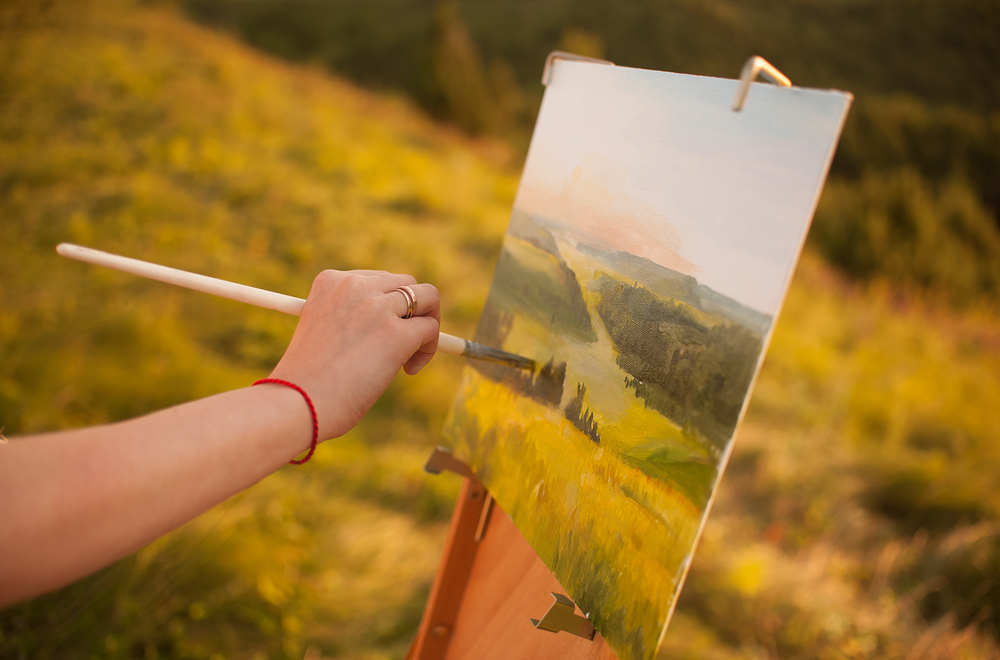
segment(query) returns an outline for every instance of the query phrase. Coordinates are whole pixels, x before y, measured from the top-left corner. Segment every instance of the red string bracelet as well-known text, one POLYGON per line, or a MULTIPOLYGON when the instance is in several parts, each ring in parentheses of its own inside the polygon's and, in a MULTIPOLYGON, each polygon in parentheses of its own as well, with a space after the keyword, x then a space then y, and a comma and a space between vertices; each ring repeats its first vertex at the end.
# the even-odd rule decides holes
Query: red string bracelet
POLYGON ((298 392, 304 399, 309 409, 312 420, 312 437, 310 447, 305 457, 300 460, 290 460, 289 464, 299 465, 303 464, 311 458, 316 448, 318 440, 318 417, 314 406, 309 396, 302 388, 291 382, 279 379, 271 378, 266 378, 254 382, 252 386, 263 384, 279 384, 290 388, 298 392))

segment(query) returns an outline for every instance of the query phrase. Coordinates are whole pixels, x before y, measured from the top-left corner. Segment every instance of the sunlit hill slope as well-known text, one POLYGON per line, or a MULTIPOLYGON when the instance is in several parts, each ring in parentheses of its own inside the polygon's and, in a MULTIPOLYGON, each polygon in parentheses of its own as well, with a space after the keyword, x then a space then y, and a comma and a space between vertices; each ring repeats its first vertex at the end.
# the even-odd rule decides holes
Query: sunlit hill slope
MULTIPOLYGON (((374 97, 312 71, 283 65, 167 13, 113 1, 63 4, 5 3, 0 10, 0 246, 0 428, 8 436, 114 420, 252 382, 268 373, 291 336, 295 319, 62 259, 53 252, 58 241, 69 241, 300 296, 322 268, 387 267, 443 286, 448 330, 471 336, 516 184, 515 174, 497 166, 489 148, 459 139, 394 99, 374 97)), ((417 626, 458 482, 453 478, 428 479, 421 470, 450 402, 459 361, 446 357, 418 377, 400 379, 356 432, 322 448, 310 466, 283 471, 173 536, 79 586, 0 613, 0 657, 132 656, 208 657, 211 653, 300 657, 309 643, 323 650, 399 656, 417 626)))

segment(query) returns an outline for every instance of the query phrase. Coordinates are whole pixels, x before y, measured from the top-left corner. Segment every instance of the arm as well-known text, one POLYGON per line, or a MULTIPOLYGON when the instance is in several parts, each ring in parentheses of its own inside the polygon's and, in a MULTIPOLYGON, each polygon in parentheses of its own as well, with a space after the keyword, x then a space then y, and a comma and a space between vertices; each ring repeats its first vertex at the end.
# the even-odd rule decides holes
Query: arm
MULTIPOLYGON (((295 391, 278 385, 262 385, 231 391, 119 423, 17 439, 0 448, 0 607, 60 587, 136 550, 276 470, 310 445, 311 419, 304 399, 295 391)), ((296 383, 308 392, 316 407, 321 439, 340 436, 354 425, 384 391, 401 366, 412 375, 432 358, 439 330, 438 292, 430 285, 416 285, 410 277, 365 271, 350 273, 326 271, 316 278, 292 341, 271 376, 296 383), (391 291, 401 285, 410 285, 418 295, 418 317, 403 319, 404 297, 391 291)))

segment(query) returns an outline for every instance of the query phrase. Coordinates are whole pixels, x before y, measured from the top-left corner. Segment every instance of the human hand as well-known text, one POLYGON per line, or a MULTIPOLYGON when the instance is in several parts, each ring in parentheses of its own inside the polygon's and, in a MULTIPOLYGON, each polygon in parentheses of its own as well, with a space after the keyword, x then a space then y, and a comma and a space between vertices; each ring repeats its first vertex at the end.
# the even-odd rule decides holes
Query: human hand
POLYGON ((416 374, 434 356, 439 335, 440 305, 438 290, 431 284, 417 284, 413 277, 378 271, 345 271, 326 270, 316 276, 290 345, 270 376, 296 383, 309 394, 316 408, 321 440, 342 435, 356 424, 382 394, 401 367, 410 375, 416 374), (404 295, 394 289, 405 285, 413 289, 418 305, 412 318, 404 319, 407 307, 404 295))

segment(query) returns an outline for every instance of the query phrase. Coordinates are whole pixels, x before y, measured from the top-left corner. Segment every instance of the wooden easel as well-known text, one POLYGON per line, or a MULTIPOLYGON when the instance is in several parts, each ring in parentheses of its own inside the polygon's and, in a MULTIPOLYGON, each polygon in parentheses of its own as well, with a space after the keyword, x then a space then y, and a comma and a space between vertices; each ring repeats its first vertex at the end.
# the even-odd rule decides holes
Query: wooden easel
POLYGON ((474 477, 465 465, 445 455, 446 465, 434 467, 435 457, 443 457, 440 448, 428 463, 428 471, 435 472, 444 467, 466 476, 452 518, 443 554, 420 626, 407 655, 407 660, 457 660, 465 658, 480 660, 551 659, 618 660, 598 632, 592 640, 566 632, 555 633, 534 627, 531 617, 540 618, 553 606, 553 594, 566 592, 479 480, 474 477))
POLYGON ((407 660, 455 660, 470 658, 481 660, 545 659, 618 660, 598 633, 593 641, 564 632, 554 633, 535 628, 529 617, 541 617, 552 604, 552 592, 565 593, 561 586, 507 516, 490 498, 482 483, 467 477, 453 515, 445 548, 420 627, 407 655, 407 660), (485 513, 486 517, 479 542, 475 535, 485 513))

